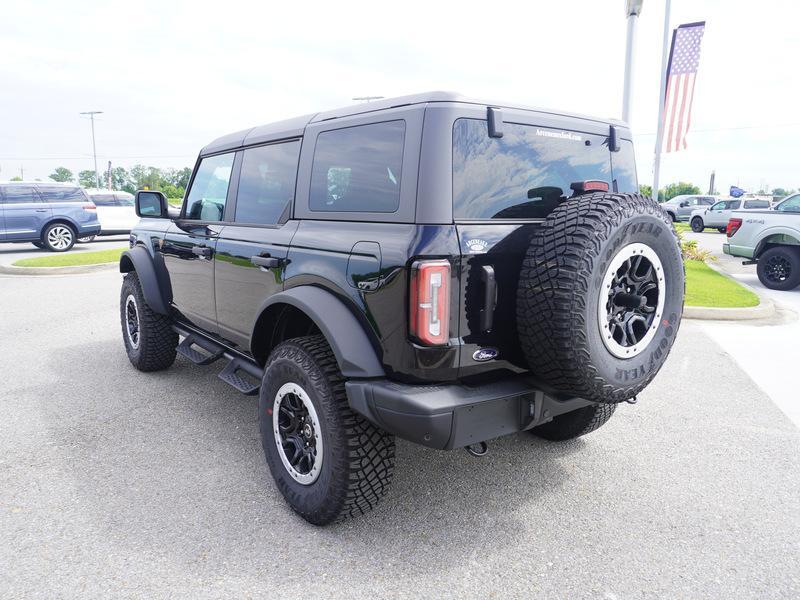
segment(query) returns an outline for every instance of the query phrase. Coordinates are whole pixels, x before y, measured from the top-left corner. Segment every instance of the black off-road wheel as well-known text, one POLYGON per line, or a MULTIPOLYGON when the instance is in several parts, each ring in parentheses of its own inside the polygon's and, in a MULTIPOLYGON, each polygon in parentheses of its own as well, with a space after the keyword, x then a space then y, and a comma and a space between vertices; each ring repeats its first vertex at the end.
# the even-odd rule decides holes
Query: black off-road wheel
POLYGON ((765 251, 757 260, 757 274, 759 279, 764 286, 770 289, 785 291, 791 290, 800 285, 800 247, 784 246, 775 246, 765 251))
POLYGON ((691 227, 692 231, 696 233, 700 233, 704 231, 704 225, 703 221, 701 217, 694 217, 691 221, 691 227))
POLYGON ((564 441, 580 437, 594 431, 606 423, 615 412, 617 404, 594 404, 555 417, 549 422, 531 429, 531 433, 542 438, 553 441, 564 441))
POLYGON ((393 436, 378 428, 350 409, 345 392, 345 381, 340 372, 334 355, 323 336, 315 335, 284 341, 272 351, 266 365, 259 401, 259 415, 261 439, 268 465, 278 488, 292 509, 313 525, 324 525, 363 514, 372 509, 388 491, 394 470, 395 445, 393 436))
POLYGON ((552 212, 533 236, 521 271, 517 302, 517 321, 521 346, 531 371, 557 391, 601 403, 615 403, 632 398, 646 387, 664 363, 674 341, 682 316, 684 289, 684 269, 676 233, 666 212, 655 202, 638 194, 593 193, 566 201, 552 212))
POLYGON ((123 280, 120 299, 120 314, 123 339, 128 358, 135 368, 145 372, 162 370, 171 366, 175 362, 178 335, 172 328, 172 321, 169 317, 154 312, 146 303, 139 279, 134 271, 126 274, 123 280))

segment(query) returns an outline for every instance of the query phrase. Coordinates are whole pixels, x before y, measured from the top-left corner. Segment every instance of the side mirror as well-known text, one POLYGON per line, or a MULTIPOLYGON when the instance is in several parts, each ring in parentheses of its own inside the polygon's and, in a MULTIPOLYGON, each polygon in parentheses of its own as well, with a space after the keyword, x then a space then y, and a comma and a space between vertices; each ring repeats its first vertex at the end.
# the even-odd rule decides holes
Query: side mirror
POLYGON ((168 218, 168 203, 164 194, 159 191, 151 191, 141 190, 136 192, 135 197, 135 211, 138 216, 144 218, 168 218))

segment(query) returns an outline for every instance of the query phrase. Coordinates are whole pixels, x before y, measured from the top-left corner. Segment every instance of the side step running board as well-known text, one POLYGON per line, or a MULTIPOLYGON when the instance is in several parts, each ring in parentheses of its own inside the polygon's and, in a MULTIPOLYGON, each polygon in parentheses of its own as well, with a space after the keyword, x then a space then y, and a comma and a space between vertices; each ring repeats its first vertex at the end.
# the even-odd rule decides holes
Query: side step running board
POLYGON ((263 375, 263 370, 251 357, 206 336, 181 325, 176 325, 172 328, 184 338, 176 348, 178 353, 197 365, 208 365, 222 358, 230 360, 218 377, 245 395, 255 395, 259 392, 263 375))

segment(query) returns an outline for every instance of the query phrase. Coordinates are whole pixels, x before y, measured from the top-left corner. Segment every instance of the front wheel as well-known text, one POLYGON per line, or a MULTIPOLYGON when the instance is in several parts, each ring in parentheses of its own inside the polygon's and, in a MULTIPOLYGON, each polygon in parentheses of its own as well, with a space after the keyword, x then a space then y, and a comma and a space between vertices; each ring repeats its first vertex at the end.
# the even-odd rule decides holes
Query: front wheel
POLYGON ((154 312, 146 303, 139 279, 134 271, 124 276, 120 298, 120 316, 123 339, 127 355, 134 367, 141 371, 154 371, 166 369, 175 362, 178 335, 172 328, 172 321, 169 317, 154 312))
POLYGON ((278 488, 292 509, 313 525, 323 525, 363 514, 373 508, 388 490, 393 473, 395 451, 394 438, 351 410, 348 403, 343 379, 332 351, 322 335, 294 338, 279 344, 271 353, 266 366, 259 399, 259 416, 261 440, 268 465, 278 488))
POLYGON ((702 218, 698 217, 694 217, 691 222, 691 228, 693 232, 697 233, 701 233, 704 229, 704 224, 702 218))
POLYGON ((757 275, 762 284, 769 289, 784 291, 791 290, 800 285, 800 248, 785 246, 775 246, 764 252, 759 258, 757 264, 757 275))
POLYGON ((53 223, 44 230, 42 237, 42 242, 46 250, 54 252, 64 252, 69 250, 74 246, 76 239, 75 231, 69 225, 62 223, 53 223))
POLYGON ((552 421, 533 428, 530 432, 539 437, 553 441, 564 441, 583 436, 597 429, 606 423, 615 412, 617 404, 594 404, 554 417, 552 421))

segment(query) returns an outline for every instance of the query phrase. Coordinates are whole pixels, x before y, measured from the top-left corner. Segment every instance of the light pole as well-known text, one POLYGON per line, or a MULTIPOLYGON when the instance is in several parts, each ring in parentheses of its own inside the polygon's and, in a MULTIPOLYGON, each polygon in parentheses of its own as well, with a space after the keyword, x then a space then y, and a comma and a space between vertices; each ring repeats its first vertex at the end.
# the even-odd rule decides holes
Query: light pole
POLYGON ((95 139, 94 120, 94 115, 103 113, 103 111, 88 111, 86 112, 82 112, 79 114, 85 115, 89 115, 91 121, 92 141, 93 147, 94 169, 96 180, 96 188, 100 188, 99 178, 99 174, 97 168, 97 160, 95 139))
POLYGON ((625 61, 623 95, 622 120, 629 123, 630 114, 631 86, 633 63, 633 59, 635 40, 635 33, 637 21, 642 9, 643 0, 626 0, 627 35, 625 61))

